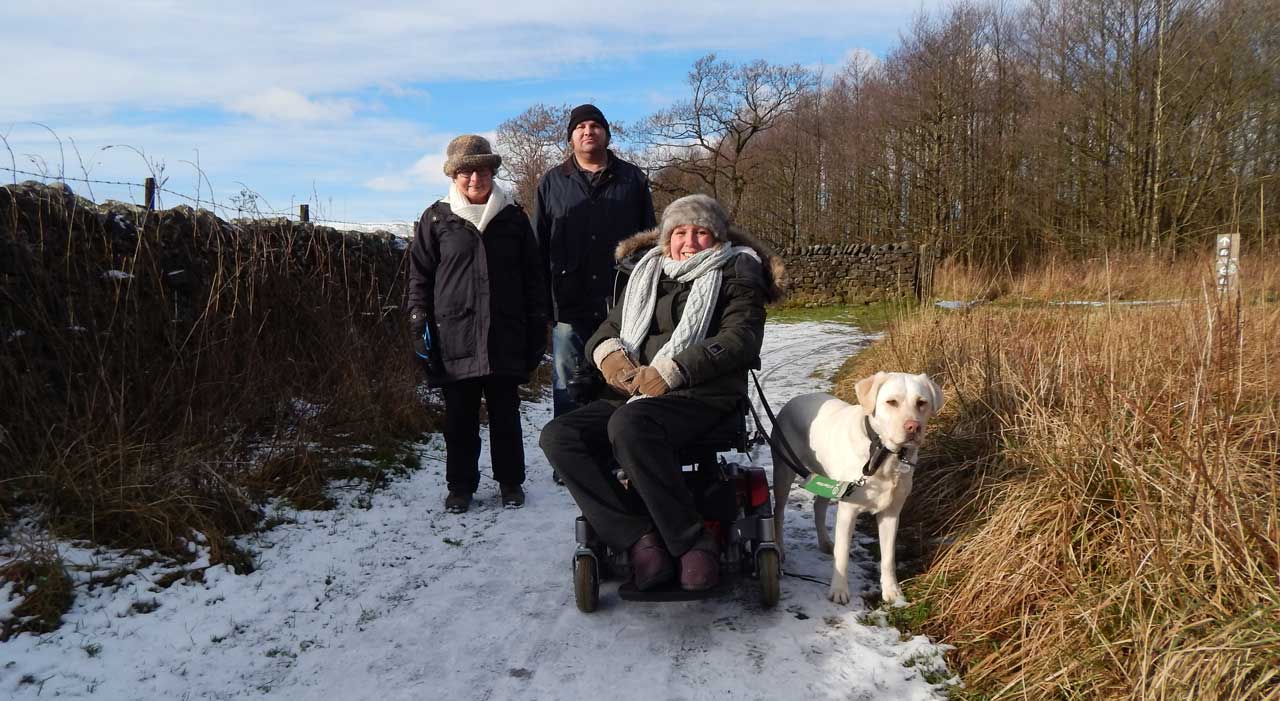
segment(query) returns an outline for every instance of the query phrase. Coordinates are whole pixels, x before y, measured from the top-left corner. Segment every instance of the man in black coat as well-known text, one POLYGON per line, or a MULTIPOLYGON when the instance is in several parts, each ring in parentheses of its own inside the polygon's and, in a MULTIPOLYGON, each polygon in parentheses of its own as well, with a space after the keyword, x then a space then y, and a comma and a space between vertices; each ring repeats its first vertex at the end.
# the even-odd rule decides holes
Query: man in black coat
POLYGON ((656 221, 648 179, 638 167, 617 157, 608 148, 611 136, 605 116, 594 105, 584 104, 572 109, 566 133, 573 152, 563 163, 548 170, 539 181, 532 221, 548 279, 553 315, 553 411, 556 417, 577 407, 567 392, 567 379, 582 362, 584 342, 605 318, 613 295, 615 246, 630 235, 655 227, 656 221))

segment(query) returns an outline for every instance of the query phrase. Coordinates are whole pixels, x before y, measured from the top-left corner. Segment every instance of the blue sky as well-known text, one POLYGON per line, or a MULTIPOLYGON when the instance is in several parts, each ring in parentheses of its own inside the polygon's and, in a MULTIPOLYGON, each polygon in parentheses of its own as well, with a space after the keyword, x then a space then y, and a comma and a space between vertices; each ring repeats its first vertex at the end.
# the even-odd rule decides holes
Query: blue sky
MULTIPOLYGON (((167 190, 227 205, 245 187, 261 195, 271 209, 295 211, 298 203, 309 202, 314 216, 359 222, 413 219, 448 186, 440 170, 447 140, 463 132, 491 134, 499 123, 533 104, 596 102, 610 120, 636 121, 686 95, 684 79, 695 58, 711 52, 735 61, 757 59, 837 70, 854 51, 883 56, 921 11, 935 11, 941 3, 825 2, 816 1, 587 3, 538 0, 516 3, 366 2, 362 3, 126 0, 111 3, 9 0, 0 23, 0 60, 7 69, 0 110, 0 167, 108 181, 139 182, 153 170, 163 173, 167 190)), ((139 188, 70 182, 75 191, 97 199, 140 200, 139 188)), ((164 207, 188 202, 167 193, 164 207)), ((0 169, 0 180, 11 182, 14 175, 0 169)))

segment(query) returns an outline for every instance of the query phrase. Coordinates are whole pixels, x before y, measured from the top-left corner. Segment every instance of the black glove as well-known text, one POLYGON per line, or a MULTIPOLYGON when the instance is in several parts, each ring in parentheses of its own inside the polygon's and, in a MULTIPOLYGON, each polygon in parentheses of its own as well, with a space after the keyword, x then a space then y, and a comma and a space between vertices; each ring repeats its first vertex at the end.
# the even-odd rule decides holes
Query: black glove
POLYGON ((415 355, 424 365, 429 376, 439 376, 445 374, 443 364, 440 358, 438 346, 432 337, 427 312, 421 308, 415 308, 410 311, 409 320, 410 331, 415 355))

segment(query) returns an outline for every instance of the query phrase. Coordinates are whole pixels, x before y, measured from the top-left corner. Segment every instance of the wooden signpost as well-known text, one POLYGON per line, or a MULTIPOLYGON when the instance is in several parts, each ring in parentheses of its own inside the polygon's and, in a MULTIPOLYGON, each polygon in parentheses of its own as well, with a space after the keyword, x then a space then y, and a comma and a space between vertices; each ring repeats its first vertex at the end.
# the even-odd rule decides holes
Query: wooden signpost
POLYGON ((1214 271, 1219 300, 1220 304, 1233 305, 1239 298, 1239 263, 1240 237, 1238 233, 1220 235, 1216 237, 1214 271))

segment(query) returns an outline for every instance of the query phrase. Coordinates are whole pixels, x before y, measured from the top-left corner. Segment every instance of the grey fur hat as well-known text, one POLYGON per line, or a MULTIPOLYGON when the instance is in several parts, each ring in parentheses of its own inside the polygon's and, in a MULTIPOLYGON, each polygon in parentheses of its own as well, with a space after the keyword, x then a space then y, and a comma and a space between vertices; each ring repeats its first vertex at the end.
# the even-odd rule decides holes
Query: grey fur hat
POLYGON ((678 226, 687 225, 696 225, 711 231, 718 241, 728 241, 729 222, 727 213, 716 199, 703 194, 693 194, 675 200, 666 207, 661 218, 659 245, 664 252, 668 247, 671 231, 678 226))
POLYGON ((445 174, 451 178, 455 177, 458 170, 488 168, 495 173, 502 162, 501 156, 494 153, 487 139, 478 135, 469 134, 456 137, 447 146, 447 157, 443 169, 445 174))

